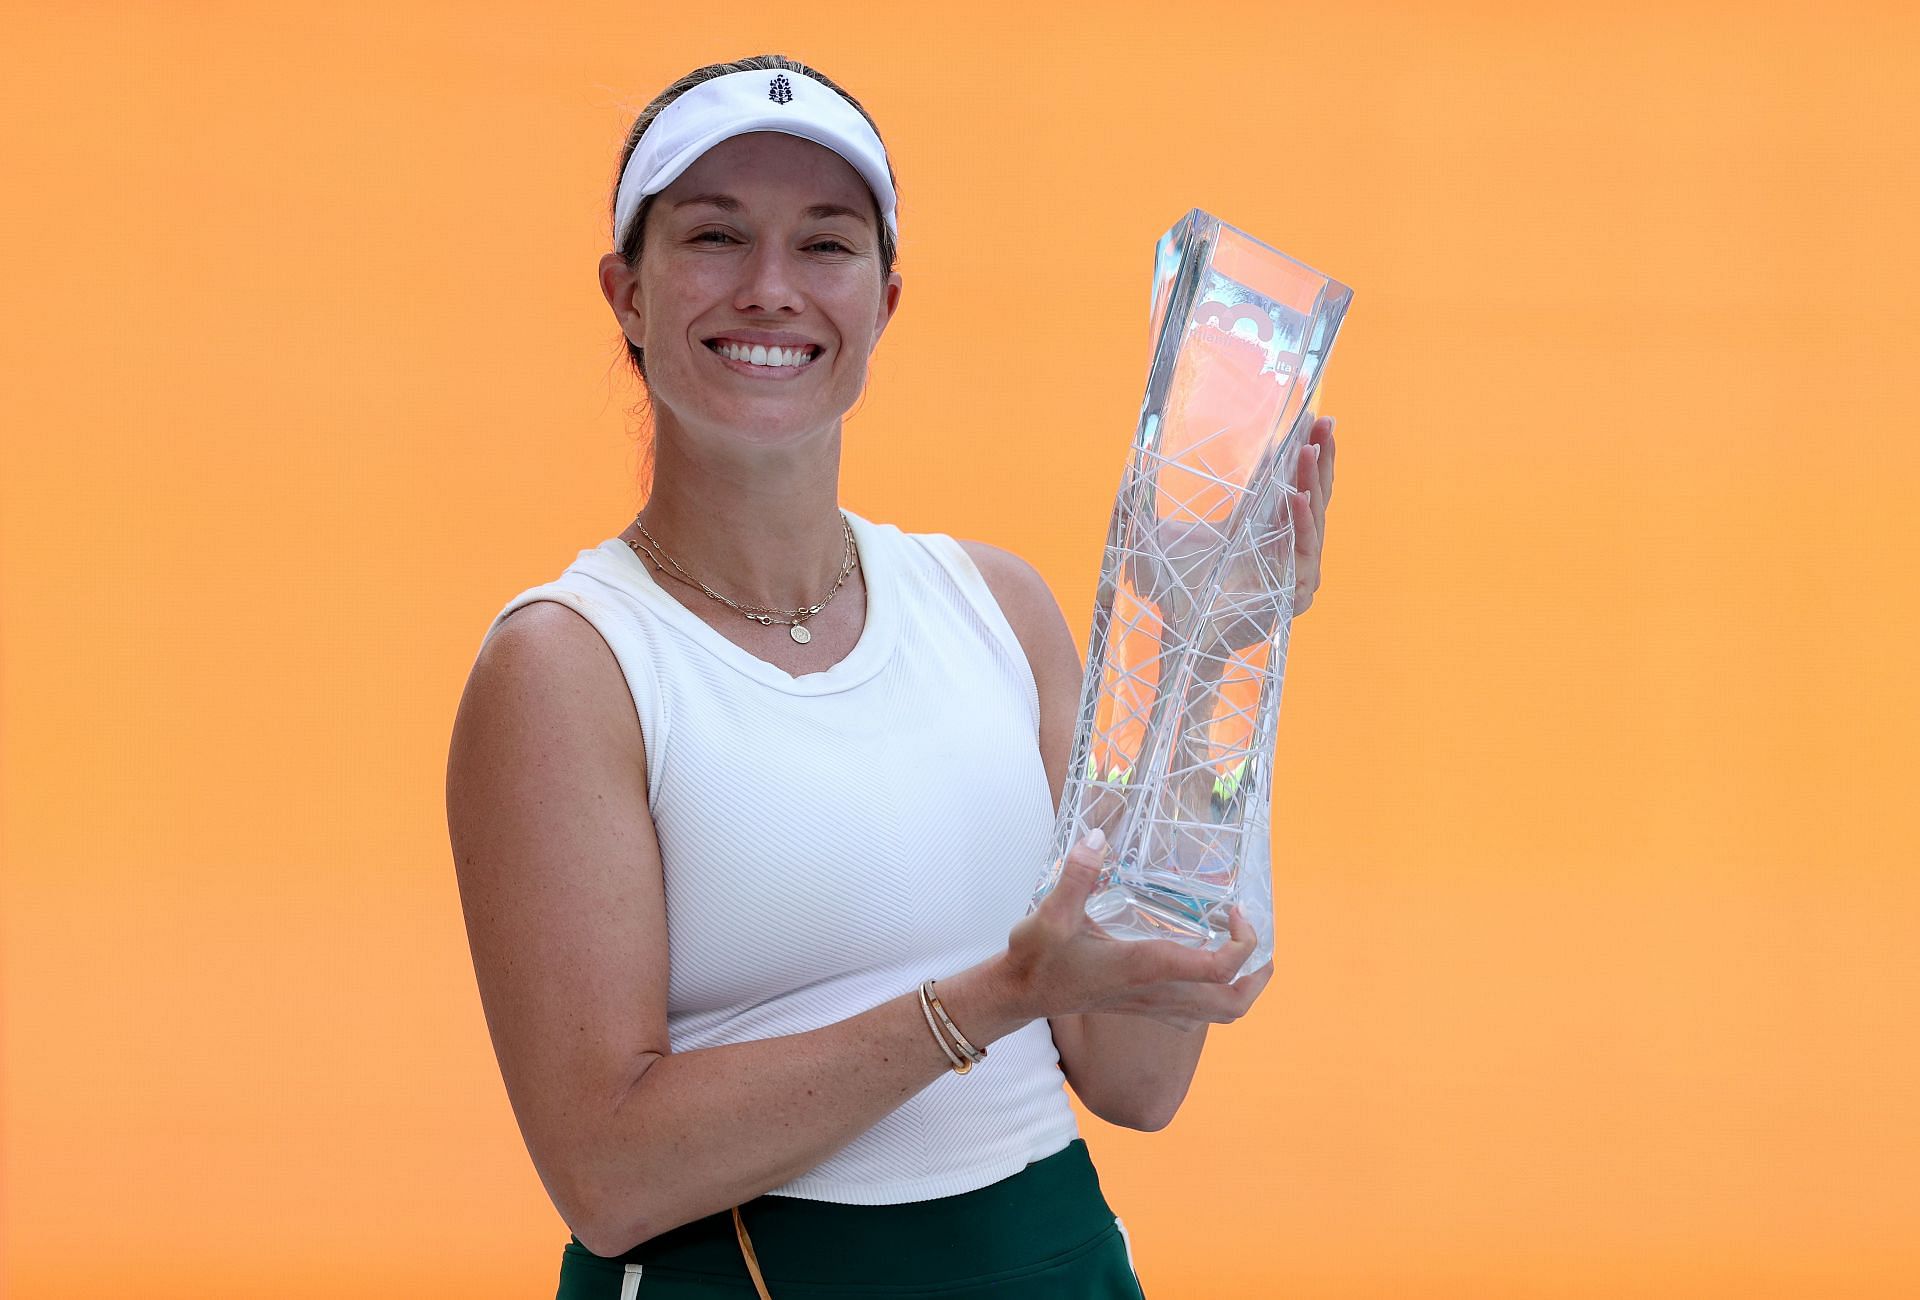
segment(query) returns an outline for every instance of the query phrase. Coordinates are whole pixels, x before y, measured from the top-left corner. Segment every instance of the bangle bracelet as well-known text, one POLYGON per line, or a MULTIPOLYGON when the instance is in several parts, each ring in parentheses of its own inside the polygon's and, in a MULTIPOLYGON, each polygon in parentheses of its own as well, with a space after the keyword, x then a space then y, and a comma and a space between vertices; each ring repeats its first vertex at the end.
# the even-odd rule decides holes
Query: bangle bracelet
POLYGON ((975 1048, 958 1029, 948 1014, 934 990, 934 980, 928 979, 923 984, 923 994, 942 1023, 950 1033, 959 1051, 972 1063, 976 1063, 986 1055, 985 1049, 975 1048))
POLYGON ((971 1060, 962 1060, 955 1052, 941 1032, 936 1022, 929 1001, 926 984, 922 983, 919 992, 920 1003, 927 1023, 942 1051, 948 1058, 955 1073, 962 1074, 969 1072, 972 1066, 971 1060))
POLYGON ((962 1054, 966 1055, 971 1062, 976 1062, 986 1056, 984 1049, 976 1048, 960 1032, 948 1014, 934 990, 934 981, 930 979, 926 982, 928 995, 934 1010, 944 1025, 951 1033, 962 1054))

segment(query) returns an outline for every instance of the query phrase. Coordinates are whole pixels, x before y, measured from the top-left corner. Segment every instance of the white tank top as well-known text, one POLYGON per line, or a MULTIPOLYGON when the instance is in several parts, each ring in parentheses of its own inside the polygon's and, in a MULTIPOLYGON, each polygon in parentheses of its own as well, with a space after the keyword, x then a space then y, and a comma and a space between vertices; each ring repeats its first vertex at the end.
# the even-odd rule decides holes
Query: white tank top
MULTIPOLYGON (((1000 952, 1043 870, 1055 816, 1038 745, 1038 693, 1022 647, 970 556, 947 534, 908 534, 848 512, 867 589, 866 624, 851 654, 828 670, 795 677, 730 642, 665 591, 647 565, 617 536, 581 552, 558 579, 515 595, 488 626, 489 637, 511 610, 543 598, 571 606, 601 633, 627 679, 646 744, 651 811, 662 852, 669 937, 668 1039, 674 1053, 807 1031, 847 1018, 1000 952)), ((949 1071, 806 1173, 771 1190, 772 1194, 856 1204, 886 1204, 952 1195, 982 1187, 1060 1150, 1079 1133, 1047 1021, 1041 1018, 998 1040, 965 1077, 949 1071)))

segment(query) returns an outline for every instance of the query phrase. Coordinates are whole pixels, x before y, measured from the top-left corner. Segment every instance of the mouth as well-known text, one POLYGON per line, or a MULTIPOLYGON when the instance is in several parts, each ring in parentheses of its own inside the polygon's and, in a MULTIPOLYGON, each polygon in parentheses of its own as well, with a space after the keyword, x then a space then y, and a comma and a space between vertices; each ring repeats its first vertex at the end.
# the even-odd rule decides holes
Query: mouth
POLYGON ((728 364, 729 368, 763 378, 782 379, 795 377, 810 367, 825 349, 816 345, 774 346, 741 343, 725 339, 708 339, 704 345, 728 364))

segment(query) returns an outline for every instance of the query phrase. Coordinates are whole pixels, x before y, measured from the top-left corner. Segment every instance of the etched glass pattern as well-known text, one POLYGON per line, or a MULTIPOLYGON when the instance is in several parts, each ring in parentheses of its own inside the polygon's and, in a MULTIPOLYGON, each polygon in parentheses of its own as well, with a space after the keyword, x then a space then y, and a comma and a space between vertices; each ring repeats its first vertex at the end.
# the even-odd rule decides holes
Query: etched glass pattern
POLYGON ((1047 867, 1031 899, 1035 906, 1056 883, 1063 855, 1089 829, 1100 826, 1111 845, 1107 869, 1088 902, 1088 913, 1116 938, 1167 938, 1211 950, 1229 938, 1228 908, 1238 904, 1260 937, 1241 974, 1263 966, 1273 953, 1272 881, 1269 859, 1270 773, 1296 578, 1290 497, 1297 458, 1314 421, 1319 378, 1351 299, 1352 290, 1195 208, 1163 235, 1155 248, 1148 380, 1130 455, 1116 498, 1096 598, 1076 734, 1047 867))

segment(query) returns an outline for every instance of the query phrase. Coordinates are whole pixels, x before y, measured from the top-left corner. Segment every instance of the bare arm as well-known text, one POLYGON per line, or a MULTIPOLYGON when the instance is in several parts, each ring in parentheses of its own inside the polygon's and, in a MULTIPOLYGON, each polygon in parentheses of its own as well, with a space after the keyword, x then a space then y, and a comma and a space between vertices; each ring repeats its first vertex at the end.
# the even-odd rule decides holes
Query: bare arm
MULTIPOLYGON (((1048 1018, 1065 1077, 1086 1106, 1109 1123, 1152 1132, 1169 1125, 1189 1089, 1207 1037, 1208 1023, 1202 1020, 1190 1029, 1137 1013, 1084 1012, 1048 1018)), ((1040 745, 1056 811, 1063 793, 1085 667, 1062 613, 1043 577, 1020 557, 986 543, 964 542, 1026 650, 1040 696, 1040 745)), ((1255 996, 1271 974, 1271 968, 1245 977, 1255 996)))
MULTIPOLYGON (((660 856, 646 795, 645 747, 628 690, 613 655, 589 623, 564 606, 538 601, 508 618, 477 659, 455 722, 446 781, 450 837, 483 1007, 513 1109, 543 1184, 568 1227, 596 1254, 616 1255, 663 1231, 754 1197, 816 1165, 950 1069, 911 991, 851 1018, 803 1034, 670 1054, 666 1032, 667 934, 660 856)), ((985 1046, 1038 1017, 1025 990, 1006 977, 1003 954, 964 971, 932 972, 949 1013, 971 1041, 985 1046)))
MULTIPOLYGON (((595 1254, 616 1255, 661 1232, 761 1194, 816 1165, 950 1068, 910 989, 863 1013, 807 1033, 672 1054, 667 1035, 667 934, 661 858, 647 796, 644 740, 619 665, 588 621, 538 601, 506 620, 477 659, 455 722, 446 781, 450 835, 482 1004, 512 1106, 537 1170, 561 1216, 595 1254)), ((1097 871, 1091 854, 1074 852, 1058 887, 1038 909, 1015 922, 1003 951, 964 971, 936 973, 944 1002, 969 1040, 988 1045, 1035 1019, 1084 1010, 1217 1021, 1238 1018, 1249 1000, 1245 980, 1227 984, 1253 944, 1251 929, 1213 954, 1162 941, 1123 942, 1100 934, 1083 910, 1097 871)), ((1069 1078, 1098 1113, 1128 1122, 1122 1069, 1089 1070, 1081 1053, 1069 1078)))

